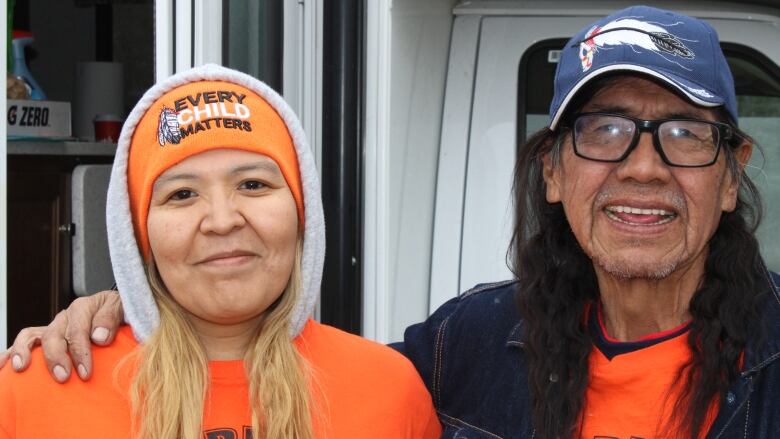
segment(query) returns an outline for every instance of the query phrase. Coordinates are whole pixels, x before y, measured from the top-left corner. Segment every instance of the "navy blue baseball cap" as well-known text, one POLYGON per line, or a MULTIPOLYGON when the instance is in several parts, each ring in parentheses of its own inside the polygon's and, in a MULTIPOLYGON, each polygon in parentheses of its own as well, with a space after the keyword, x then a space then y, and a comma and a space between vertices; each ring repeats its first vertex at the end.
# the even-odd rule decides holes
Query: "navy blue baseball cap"
POLYGON ((550 128, 554 130, 572 99, 587 83, 604 74, 618 72, 633 72, 656 78, 678 91, 694 104, 707 107, 723 107, 737 123, 737 108, 733 77, 720 46, 716 31, 705 21, 669 11, 645 6, 633 6, 617 12, 587 27, 576 34, 562 50, 554 81, 554 95, 550 110, 550 128))

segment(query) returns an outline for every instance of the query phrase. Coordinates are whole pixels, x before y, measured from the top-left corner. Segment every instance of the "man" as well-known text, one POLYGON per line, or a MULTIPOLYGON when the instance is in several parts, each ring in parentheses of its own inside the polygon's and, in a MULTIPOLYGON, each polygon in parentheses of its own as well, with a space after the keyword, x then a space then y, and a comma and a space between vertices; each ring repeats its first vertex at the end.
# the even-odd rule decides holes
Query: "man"
MULTIPOLYGON (((426 321, 407 330, 401 349, 415 364, 431 392, 447 437, 618 438, 683 437, 697 438, 780 437, 780 405, 773 389, 780 385, 780 297, 776 284, 780 279, 765 269, 754 234, 762 211, 757 191, 743 171, 752 151, 751 139, 739 130, 733 80, 713 29, 701 20, 649 7, 635 7, 617 12, 580 31, 562 50, 548 126, 519 148, 515 179, 515 227, 511 250, 514 281, 478 286, 445 304, 426 321)), ((117 318, 89 322, 100 300, 116 304, 115 296, 105 295, 78 305, 82 311, 59 315, 43 343, 51 371, 55 364, 69 374, 64 335, 67 331, 75 361, 90 375, 85 333, 94 327, 93 338, 109 339, 115 332, 117 318)), ((32 330, 20 335, 12 350, 16 369, 27 366, 27 347, 42 331, 32 330)), ((121 313, 116 305, 101 307, 104 316, 121 313)))

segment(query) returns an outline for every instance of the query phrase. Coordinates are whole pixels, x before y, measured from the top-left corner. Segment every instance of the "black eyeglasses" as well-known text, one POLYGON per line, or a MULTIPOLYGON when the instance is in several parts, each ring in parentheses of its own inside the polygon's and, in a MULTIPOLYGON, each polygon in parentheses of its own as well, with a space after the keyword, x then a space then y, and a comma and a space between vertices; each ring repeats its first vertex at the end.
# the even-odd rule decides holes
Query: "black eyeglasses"
POLYGON ((637 147, 641 132, 651 132, 655 149, 666 165, 680 167, 703 167, 712 165, 717 161, 721 144, 734 136, 734 130, 728 125, 723 123, 689 119, 672 119, 644 120, 616 114, 604 113, 583 113, 576 115, 572 125, 574 150, 576 155, 586 159, 603 162, 621 162, 637 147))

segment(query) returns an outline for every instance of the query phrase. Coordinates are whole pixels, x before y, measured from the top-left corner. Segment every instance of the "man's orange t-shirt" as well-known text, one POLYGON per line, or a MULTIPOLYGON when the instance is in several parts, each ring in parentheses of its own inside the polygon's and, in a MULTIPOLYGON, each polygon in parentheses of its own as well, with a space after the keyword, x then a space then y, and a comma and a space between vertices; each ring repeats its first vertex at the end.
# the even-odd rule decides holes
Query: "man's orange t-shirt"
MULTIPOLYGON (((387 347, 310 320, 294 342, 300 353, 309 362, 313 385, 313 424, 316 438, 438 438, 441 430, 430 396, 413 366, 405 357, 387 347)), ((58 384, 49 376, 40 348, 34 352, 30 368, 26 373, 16 374, 8 366, 0 371, 0 438, 62 438, 85 439, 130 438, 131 409, 126 391, 130 376, 115 373, 116 365, 138 346, 129 328, 123 327, 111 347, 94 348, 94 373, 87 383, 73 376, 64 384, 58 384)), ((251 414, 248 404, 248 389, 242 361, 210 361, 209 399, 204 407, 203 434, 204 439, 250 439, 251 414)))
MULTIPOLYGON (((691 358, 691 352, 687 342, 687 325, 643 338, 651 343, 653 338, 663 340, 649 346, 616 355, 610 359, 595 345, 589 356, 589 379, 579 439, 628 439, 677 438, 674 425, 670 425, 675 403, 680 394, 681 382, 676 380, 678 372, 691 358), (665 334, 674 334, 670 339, 665 334)), ((717 404, 713 404, 699 437, 704 437, 714 421, 717 411, 717 404)), ((599 318, 604 336, 608 337, 602 323, 599 318)))

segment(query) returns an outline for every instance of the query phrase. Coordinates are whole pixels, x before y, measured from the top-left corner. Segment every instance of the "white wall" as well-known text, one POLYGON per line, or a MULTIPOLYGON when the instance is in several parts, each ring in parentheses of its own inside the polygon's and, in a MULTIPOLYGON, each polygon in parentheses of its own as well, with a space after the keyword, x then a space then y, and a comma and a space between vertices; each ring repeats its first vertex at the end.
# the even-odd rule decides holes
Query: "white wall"
MULTIPOLYGON (((7 253, 6 249, 7 241, 7 194, 6 123, 0 123, 0 157, 3 157, 0 161, 0 348, 6 347, 7 343, 7 253)), ((0 44, 0 71, 7 71, 7 48, 5 44, 0 44)), ((0 106, 5 112, 6 106, 6 89, 0 90, 0 106)), ((6 35, 7 31, 7 20, 0 20, 0 35, 6 35)))
MULTIPOLYGON (((323 38, 322 31, 324 0, 314 0, 303 2, 296 0, 284 0, 283 77, 283 86, 282 95, 298 116, 305 131, 318 168, 321 174, 322 137, 321 132, 322 110, 322 54, 323 38)), ((320 305, 318 300, 313 316, 319 320, 320 316, 320 305)))
POLYGON ((363 335, 384 342, 400 340, 407 325, 424 320, 428 314, 428 293, 434 200, 442 109, 454 0, 378 0, 367 3, 366 46, 365 208, 364 227, 364 294, 363 335))
POLYGON ((283 79, 283 96, 298 116, 306 133, 319 168, 321 161, 321 125, 322 115, 321 111, 322 83, 322 17, 325 0, 314 0, 303 2, 296 0, 284 0, 283 79))
POLYGON ((173 10, 172 3, 168 0, 155 0, 155 10, 154 14, 155 20, 155 82, 159 82, 174 73, 173 44, 173 37, 174 33, 173 24, 173 10))

